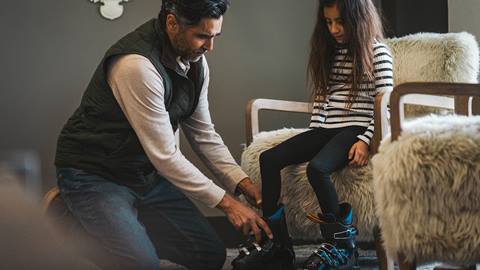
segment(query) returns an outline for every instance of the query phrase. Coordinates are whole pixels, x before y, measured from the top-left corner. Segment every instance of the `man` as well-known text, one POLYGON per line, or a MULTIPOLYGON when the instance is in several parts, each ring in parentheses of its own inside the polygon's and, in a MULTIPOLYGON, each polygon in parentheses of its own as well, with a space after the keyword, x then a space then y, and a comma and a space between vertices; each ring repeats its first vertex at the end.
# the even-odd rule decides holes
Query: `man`
POLYGON ((58 139, 56 160, 58 183, 62 197, 73 214, 89 235, 93 236, 106 251, 109 257, 108 263, 97 261, 103 268, 142 269, 159 269, 158 259, 168 259, 191 269, 220 269, 225 261, 225 249, 221 241, 198 210, 186 196, 197 199, 211 207, 216 207, 223 211, 234 226, 245 234, 252 231, 260 242, 262 229, 271 238, 271 232, 267 225, 254 211, 237 201, 205 176, 182 155, 175 143, 174 132, 180 124, 192 147, 206 165, 232 194, 237 189, 258 206, 261 202, 260 192, 236 163, 213 126, 208 109, 207 95, 209 80, 209 69, 203 53, 213 50, 214 38, 220 34, 224 14, 228 6, 228 0, 163 0, 159 18, 149 21, 120 40, 107 51, 85 92, 80 105, 65 125, 58 139))

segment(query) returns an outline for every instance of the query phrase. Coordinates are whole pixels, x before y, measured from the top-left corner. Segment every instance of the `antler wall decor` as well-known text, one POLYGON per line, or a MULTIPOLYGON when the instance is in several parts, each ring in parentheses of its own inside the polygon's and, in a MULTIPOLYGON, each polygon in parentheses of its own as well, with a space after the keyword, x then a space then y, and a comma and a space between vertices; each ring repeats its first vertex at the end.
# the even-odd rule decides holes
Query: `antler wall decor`
POLYGON ((124 10, 123 3, 130 1, 128 0, 90 0, 90 2, 95 3, 100 3, 100 12, 103 17, 107 19, 112 20, 119 18, 123 13, 124 10))

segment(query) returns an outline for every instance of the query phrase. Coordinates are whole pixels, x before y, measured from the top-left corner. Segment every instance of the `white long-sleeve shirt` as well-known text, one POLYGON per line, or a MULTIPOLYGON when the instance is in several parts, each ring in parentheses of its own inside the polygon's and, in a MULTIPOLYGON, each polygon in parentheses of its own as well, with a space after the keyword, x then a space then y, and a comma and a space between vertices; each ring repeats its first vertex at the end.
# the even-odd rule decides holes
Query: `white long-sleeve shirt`
MULTIPOLYGON (((157 171, 190 197, 198 200, 210 207, 215 207, 225 195, 225 191, 194 166, 180 151, 176 143, 168 112, 165 107, 163 79, 148 58, 134 54, 130 54, 117 57, 111 62, 108 72, 108 82, 118 103, 139 139, 147 155, 157 171)), ((205 77, 201 91, 198 104, 192 116, 185 121, 181 123, 181 128, 192 147, 215 177, 220 180, 229 192, 234 193, 237 183, 247 177, 235 161, 219 135, 215 130, 210 116, 208 100, 209 70, 205 57, 201 57, 205 77)), ((184 71, 188 71, 189 66, 178 60, 178 64, 184 71)))

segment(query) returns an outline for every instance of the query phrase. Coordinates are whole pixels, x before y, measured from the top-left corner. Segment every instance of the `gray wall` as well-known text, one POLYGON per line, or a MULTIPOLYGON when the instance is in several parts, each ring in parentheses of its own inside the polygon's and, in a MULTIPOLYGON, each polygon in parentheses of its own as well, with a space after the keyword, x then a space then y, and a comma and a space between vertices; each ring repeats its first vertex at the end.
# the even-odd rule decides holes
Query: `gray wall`
POLYGON ((476 0, 449 0, 448 5, 449 13, 448 11, 449 19, 449 32, 455 32, 466 31, 471 33, 476 36, 478 42, 480 35, 480 16, 477 15, 480 10, 480 1, 476 0))
MULTIPOLYGON (((125 14, 117 21, 107 21, 99 16, 98 7, 87 0, 66 1, 50 0, 3 1, 0 11, 0 27, 2 35, 0 46, 1 65, 0 70, 0 151, 27 149, 36 151, 42 160, 43 191, 55 185, 53 160, 57 135, 63 124, 79 103, 80 97, 98 62, 107 48, 120 37, 159 12, 160 0, 131 1, 125 4, 125 14)), ((207 56, 211 69, 210 99, 212 116, 218 130, 231 150, 238 162, 244 141, 244 109, 248 99, 262 97, 297 100, 306 100, 308 95, 305 82, 309 37, 314 25, 316 1, 256 0, 233 0, 224 23, 222 36, 216 40, 214 52, 207 56)), ((306 126, 307 117, 266 114, 260 119, 266 123, 263 128, 269 129, 284 126, 306 126)), ((182 138, 182 149, 194 162, 198 161, 182 138)))
POLYGON ((480 10, 480 1, 476 0, 449 0, 448 5, 449 13, 448 11, 449 21, 449 32, 459 32, 464 31, 468 32, 472 34, 476 37, 477 42, 480 42, 480 16, 477 15, 480 10))

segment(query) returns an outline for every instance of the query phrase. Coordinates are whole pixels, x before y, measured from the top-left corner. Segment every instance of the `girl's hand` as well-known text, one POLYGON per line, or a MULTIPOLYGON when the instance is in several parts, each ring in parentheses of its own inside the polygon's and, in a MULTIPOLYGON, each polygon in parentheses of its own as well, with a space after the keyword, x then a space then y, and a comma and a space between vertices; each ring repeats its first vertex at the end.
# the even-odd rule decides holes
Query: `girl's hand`
POLYGON ((369 155, 368 146, 364 141, 360 140, 358 140, 351 148, 348 154, 348 159, 350 160, 349 165, 352 166, 364 166, 368 164, 368 157, 369 155))

